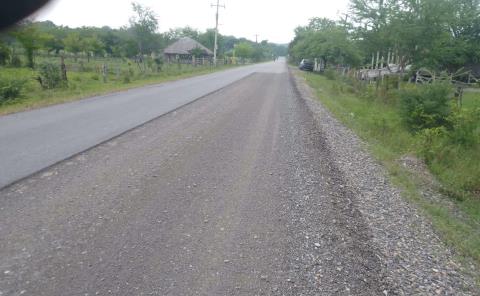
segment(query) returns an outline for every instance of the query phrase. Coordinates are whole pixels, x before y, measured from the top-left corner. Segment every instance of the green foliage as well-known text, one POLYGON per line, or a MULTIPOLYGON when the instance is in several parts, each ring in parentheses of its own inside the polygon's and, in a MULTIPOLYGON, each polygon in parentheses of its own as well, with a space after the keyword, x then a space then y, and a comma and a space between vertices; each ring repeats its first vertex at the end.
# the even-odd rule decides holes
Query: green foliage
POLYGON ((439 150, 444 146, 443 140, 447 134, 447 129, 443 126, 439 127, 425 128, 419 132, 419 154, 424 158, 427 163, 431 163, 432 159, 434 159, 439 150))
POLYGON ((451 121, 452 127, 448 129, 441 127, 426 129, 420 133, 420 154, 426 161, 432 170, 446 186, 446 190, 453 196, 460 199, 465 198, 465 192, 475 192, 480 190, 480 166, 478 160, 480 148, 480 108, 472 109, 462 109, 458 108, 453 111, 449 119, 451 121))
POLYGON ((388 52, 393 53, 400 59, 399 63, 403 65, 412 64, 415 68, 426 67, 436 70, 448 70, 452 72, 466 65, 476 65, 480 60, 480 43, 478 37, 480 30, 480 0, 424 0, 414 1, 384 0, 350 0, 350 23, 345 20, 338 22, 320 18, 313 18, 307 26, 299 27, 295 30, 295 37, 289 47, 291 57, 296 62, 303 58, 322 58, 327 63, 347 64, 357 66, 370 64, 372 55, 378 52, 387 59, 388 52))
POLYGON ((75 32, 73 32, 66 37, 64 41, 66 51, 73 53, 76 55, 80 52, 82 51, 83 45, 79 33, 75 32))
POLYGON ((325 77, 330 80, 334 80, 337 79, 337 75, 338 76, 335 70, 331 69, 327 69, 324 73, 325 77))
POLYGON ((200 56, 204 55, 204 50, 199 47, 195 47, 197 48, 192 49, 190 52, 191 55, 195 57, 202 57, 200 56))
POLYGON ((11 101, 16 99, 20 97, 21 95, 22 90, 27 80, 23 79, 10 79, 0 78, 0 105, 11 102, 11 101))
POLYGON ((235 53, 237 57, 244 58, 249 58, 252 56, 253 52, 253 46, 249 43, 244 41, 239 43, 235 46, 235 53))
MULTIPOLYGON (((432 220, 437 229, 450 245, 454 246, 458 253, 480 264, 480 236, 478 230, 478 221, 480 221, 480 203, 478 197, 480 190, 479 140, 480 116, 480 93, 471 93, 462 108, 453 109, 448 119, 451 123, 451 128, 439 127, 425 129, 417 133, 411 133, 403 123, 396 104, 387 104, 382 100, 365 98, 359 95, 338 91, 342 87, 336 87, 337 92, 332 91, 333 85, 344 83, 339 80, 328 80, 325 76, 302 72, 308 82, 316 91, 317 96, 328 109, 362 138, 376 157, 382 162, 391 174, 392 181, 402 189, 402 193, 421 207, 432 220), (444 191, 454 198, 453 201, 456 206, 452 208, 450 203, 446 206, 425 198, 417 189, 426 176, 408 171, 398 160, 404 156, 414 154, 427 160, 428 168, 441 183, 444 191)), ((426 182, 432 183, 428 176, 426 182)))
POLYGON ((480 152, 480 107, 476 107, 478 108, 464 110, 458 108, 454 111, 449 119, 452 125, 453 132, 449 134, 449 140, 452 144, 456 144, 461 145, 467 147, 478 147, 480 152))
POLYGON ((154 58, 153 61, 155 63, 156 67, 156 71, 159 72, 162 70, 162 67, 164 63, 163 57, 162 56, 158 56, 154 58))
POLYGON ((99 56, 103 54, 105 46, 103 42, 97 37, 99 36, 93 35, 95 36, 88 37, 83 40, 82 44, 83 50, 89 53, 93 53, 95 56, 99 56))
MULTIPOLYGON (((213 52, 214 46, 215 34, 215 30, 213 29, 208 29, 203 33, 199 33, 197 38, 196 40, 198 41, 206 47, 212 50, 213 52)), ((224 37, 220 34, 216 37, 218 38, 217 43, 218 41, 218 53, 219 53, 223 52, 224 48, 224 37)))
MULTIPOLYGON (((75 60, 85 58, 90 62, 90 57, 109 57, 140 58, 152 54, 159 55, 166 46, 181 37, 188 36, 198 41, 209 49, 213 50, 215 32, 212 28, 203 32, 189 27, 173 29, 166 33, 158 33, 158 19, 151 9, 133 3, 134 16, 130 20, 129 25, 116 29, 105 26, 100 28, 92 27, 71 28, 62 26, 56 26, 52 21, 34 22, 23 22, 9 30, 0 34, 0 65, 7 64, 16 68, 20 63, 7 63, 17 55, 25 55, 25 64, 33 69, 36 56, 48 55, 63 55, 67 58, 73 56, 75 60), (14 50, 22 46, 20 51, 14 50)), ((245 42, 254 47, 255 43, 246 39, 218 34, 218 47, 217 56, 223 57, 227 52, 231 52, 236 44, 245 42)), ((286 55, 286 46, 265 42, 258 45, 256 56, 260 60, 271 58, 272 54, 281 55, 286 55)))
POLYGON ((138 46, 138 51, 141 55, 147 53, 152 50, 155 46, 156 39, 155 34, 158 28, 158 21, 156 16, 154 12, 149 8, 141 5, 137 3, 132 3, 132 7, 135 15, 130 18, 130 26, 138 46))
POLYGON ((448 127, 450 123, 448 119, 451 113, 451 99, 452 89, 450 85, 438 83, 434 84, 420 85, 415 88, 404 90, 400 93, 400 113, 405 124, 410 131, 418 131, 424 129, 440 127, 448 127))
POLYGON ((290 53, 292 58, 296 61, 306 58, 312 59, 317 58, 322 59, 326 65, 333 64, 338 64, 355 66, 360 64, 361 59, 361 55, 354 41, 349 37, 348 32, 345 27, 326 19, 313 18, 307 27, 300 27, 296 29, 296 36, 290 45, 290 53))
POLYGON ((21 26, 17 27, 11 34, 19 41, 24 48, 27 59, 27 66, 34 69, 34 57, 35 51, 39 49, 43 41, 43 35, 39 33, 35 26, 30 23, 26 23, 21 26))
POLYGON ((127 84, 131 82, 133 74, 133 71, 130 67, 129 70, 124 70, 122 73, 122 82, 125 84, 127 84))
POLYGON ((4 43, 0 40, 0 66, 2 66, 6 65, 9 60, 11 55, 11 51, 9 47, 4 43))
POLYGON ((56 65, 52 63, 41 63, 38 70, 39 75, 37 79, 42 87, 42 88, 47 89, 52 89, 60 87, 65 85, 65 83, 62 79, 60 70, 59 66, 56 65))
POLYGON ((169 30, 166 34, 166 37, 170 40, 175 40, 179 39, 183 37, 189 37, 195 40, 198 40, 200 33, 199 31, 189 26, 185 26, 187 27, 170 29, 169 30))
POLYGON ((19 68, 20 67, 22 66, 22 62, 20 58, 16 55, 12 57, 10 62, 10 66, 19 68))
POLYGON ((48 53, 53 52, 56 54, 59 54, 60 50, 64 49, 64 45, 60 36, 55 36, 54 34, 47 31, 47 32, 44 33, 44 38, 43 47, 48 53))

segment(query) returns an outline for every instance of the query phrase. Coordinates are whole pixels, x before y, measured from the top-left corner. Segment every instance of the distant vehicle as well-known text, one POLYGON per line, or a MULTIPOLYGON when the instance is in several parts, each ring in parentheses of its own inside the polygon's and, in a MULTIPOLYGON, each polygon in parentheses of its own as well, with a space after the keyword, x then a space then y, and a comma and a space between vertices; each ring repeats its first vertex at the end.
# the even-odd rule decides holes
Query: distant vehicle
POLYGON ((299 65, 299 69, 301 70, 308 71, 313 71, 314 65, 312 61, 307 59, 302 59, 302 60, 299 65))

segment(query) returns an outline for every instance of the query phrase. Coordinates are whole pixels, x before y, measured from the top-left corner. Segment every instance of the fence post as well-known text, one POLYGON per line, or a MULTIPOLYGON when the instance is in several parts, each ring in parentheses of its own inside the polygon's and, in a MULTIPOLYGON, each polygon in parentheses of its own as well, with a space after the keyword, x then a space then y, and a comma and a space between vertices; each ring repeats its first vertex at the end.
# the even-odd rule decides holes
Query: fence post
POLYGON ((61 55, 61 71, 62 79, 63 81, 67 81, 67 71, 64 59, 64 57, 65 56, 61 55))
POLYGON ((103 82, 106 83, 107 81, 107 77, 108 69, 106 63, 103 63, 102 70, 103 82))

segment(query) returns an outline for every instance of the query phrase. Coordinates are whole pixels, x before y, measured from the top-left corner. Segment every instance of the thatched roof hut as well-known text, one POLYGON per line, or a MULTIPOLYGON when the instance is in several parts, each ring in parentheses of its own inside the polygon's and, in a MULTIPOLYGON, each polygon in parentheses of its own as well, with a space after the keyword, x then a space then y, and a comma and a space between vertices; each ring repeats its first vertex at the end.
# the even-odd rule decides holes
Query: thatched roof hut
POLYGON ((213 56, 212 51, 207 48, 200 43, 193 39, 188 37, 183 37, 167 47, 164 51, 164 55, 167 60, 173 60, 177 58, 177 57, 183 59, 191 58, 192 54, 192 51, 198 49, 202 51, 202 57, 209 57, 213 56))

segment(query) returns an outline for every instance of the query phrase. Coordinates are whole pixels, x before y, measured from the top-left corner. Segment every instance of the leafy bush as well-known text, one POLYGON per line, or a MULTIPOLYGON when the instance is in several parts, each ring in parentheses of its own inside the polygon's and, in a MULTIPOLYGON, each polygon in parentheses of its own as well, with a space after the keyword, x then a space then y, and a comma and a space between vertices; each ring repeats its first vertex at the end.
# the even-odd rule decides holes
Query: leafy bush
POLYGON ((122 82, 125 84, 127 84, 131 82, 131 71, 122 71, 122 82))
POLYGON ((437 83, 437 84, 420 85, 415 88, 405 90, 400 93, 400 114, 404 123, 410 131, 419 131, 423 129, 439 127, 449 127, 449 122, 448 118, 451 113, 451 97, 452 89, 450 85, 437 83))
POLYGON ((154 58, 154 62, 156 66, 156 71, 159 72, 162 70, 162 67, 164 63, 163 59, 160 55, 159 57, 154 58))
POLYGON ((52 89, 64 86, 64 82, 62 79, 60 70, 59 66, 56 65, 52 63, 43 63, 39 65, 39 70, 38 68, 39 75, 37 79, 42 87, 45 89, 52 89))
POLYGON ((14 67, 18 68, 22 66, 22 62, 20 58, 19 57, 15 55, 16 56, 12 56, 10 63, 11 66, 14 67))
POLYGON ((10 59, 11 52, 8 46, 7 46, 0 41, 0 65, 6 65, 7 61, 10 59))
POLYGON ((18 98, 20 97, 22 90, 26 82, 26 80, 18 79, 6 79, 2 78, 1 80, 0 78, 0 104, 3 104, 18 98))
POLYGON ((427 128, 420 131, 420 139, 419 152, 423 157, 428 164, 436 157, 438 153, 445 145, 444 140, 447 135, 447 130, 443 127, 435 127, 433 128, 427 128))
POLYGON ((472 192, 480 190, 480 167, 478 164, 478 151, 480 151, 480 107, 472 110, 464 110, 460 109, 454 110, 449 118, 451 125, 449 129, 442 127, 430 128, 422 130, 419 134, 420 138, 419 152, 431 169, 439 178, 444 183, 449 194, 462 200, 463 192, 468 191, 472 192))
POLYGON ((472 110, 455 110, 449 119, 452 125, 452 130, 449 134, 449 139, 451 143, 468 147, 480 146, 480 109, 478 107, 472 110))
POLYGON ((95 73, 96 74, 91 75, 91 79, 97 81, 99 80, 99 75, 95 73))

